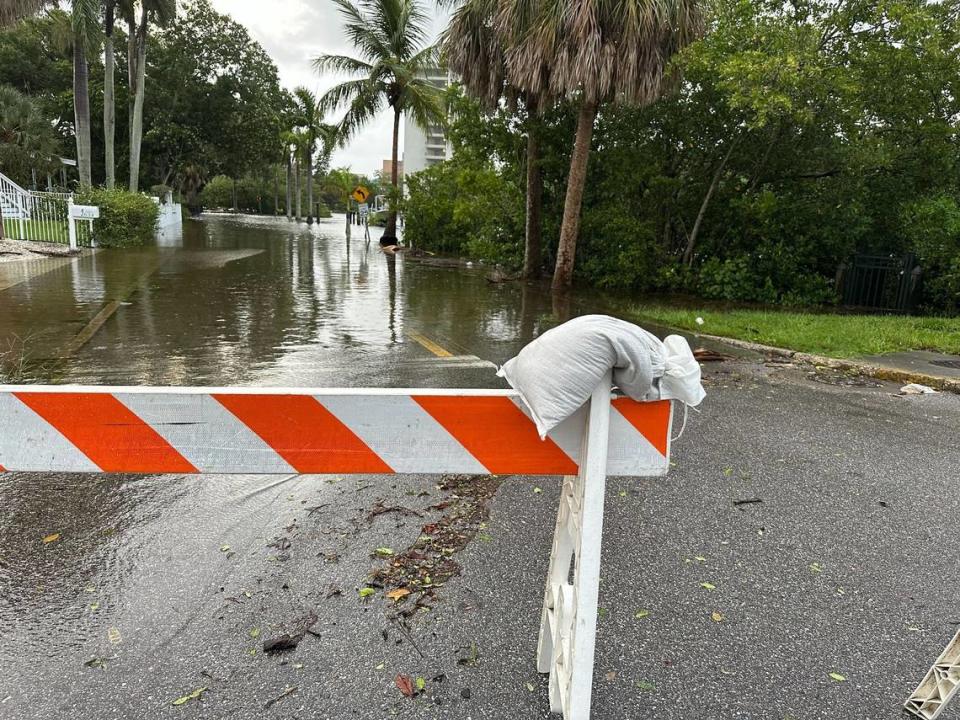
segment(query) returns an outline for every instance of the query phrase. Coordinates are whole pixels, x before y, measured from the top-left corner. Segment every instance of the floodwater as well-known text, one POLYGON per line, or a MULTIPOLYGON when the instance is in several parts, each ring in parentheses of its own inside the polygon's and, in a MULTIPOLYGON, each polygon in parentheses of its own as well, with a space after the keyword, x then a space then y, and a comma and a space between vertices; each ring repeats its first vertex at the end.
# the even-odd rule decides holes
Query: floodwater
MULTIPOLYGON (((78 258, 0 264, 0 348, 6 369, 18 381, 95 385, 501 387, 494 369, 543 329, 571 315, 600 308, 596 299, 567 300, 559 306, 541 286, 488 281, 490 269, 380 252, 376 227, 369 242, 357 226, 348 240, 342 215, 310 227, 281 219, 235 216, 209 216, 185 222, 183 232, 141 249, 103 250, 78 258)), ((222 547, 247 548, 256 556, 291 501, 335 503, 326 485, 308 477, 156 477, 0 474, 0 607, 0 717, 105 717, 104 707, 143 709, 107 675, 90 675, 89 659, 126 657, 125 683, 150 667, 156 652, 176 646, 185 633, 206 631, 206 602, 231 582, 240 597, 264 569, 224 569, 222 547), (119 699, 76 705, 75 687, 119 699), (60 539, 46 544, 41 539, 56 532, 60 539)))
POLYGON ((496 383, 491 371, 487 382, 463 369, 490 369, 489 362, 503 362, 546 325, 598 304, 595 298, 568 300, 559 308, 541 286, 489 282, 490 267, 449 267, 434 259, 384 255, 377 244, 380 228, 372 228, 370 243, 357 226, 346 240, 342 215, 309 226, 275 218, 213 215, 185 222, 182 237, 160 239, 154 248, 100 251, 79 259, 52 261, 41 273, 26 279, 10 264, 0 266, 0 308, 0 347, 11 361, 25 357, 26 380, 117 385, 423 386, 433 384, 496 383))

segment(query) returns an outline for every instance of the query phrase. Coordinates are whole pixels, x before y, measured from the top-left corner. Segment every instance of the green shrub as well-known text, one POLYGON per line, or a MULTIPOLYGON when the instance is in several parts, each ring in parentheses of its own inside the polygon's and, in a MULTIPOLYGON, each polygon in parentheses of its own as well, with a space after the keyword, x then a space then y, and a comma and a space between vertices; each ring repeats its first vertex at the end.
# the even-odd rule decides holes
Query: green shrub
POLYGON ((99 246, 104 247, 123 247, 140 245, 154 237, 159 211, 157 204, 150 198, 145 195, 119 189, 109 190, 101 188, 90 188, 76 193, 75 200, 76 204, 94 205, 100 207, 100 218, 94 221, 94 235, 99 246))
POLYGON ((174 193, 172 187, 162 184, 159 184, 151 186, 149 195, 160 198, 161 203, 165 202, 166 195, 174 193))
POLYGON ((328 218, 332 217, 332 213, 324 201, 320 200, 316 201, 317 207, 316 216, 319 218, 328 218))
POLYGON ((403 203, 405 214, 404 236, 409 245, 436 252, 458 254, 516 267, 522 262, 523 244, 523 195, 514 184, 500 175, 491 164, 454 160, 439 163, 407 178, 409 196, 403 203))
POLYGON ((938 196, 906 204, 901 210, 901 224, 913 251, 917 254, 923 273, 923 304, 953 313, 960 311, 960 206, 954 198, 947 196, 938 196))

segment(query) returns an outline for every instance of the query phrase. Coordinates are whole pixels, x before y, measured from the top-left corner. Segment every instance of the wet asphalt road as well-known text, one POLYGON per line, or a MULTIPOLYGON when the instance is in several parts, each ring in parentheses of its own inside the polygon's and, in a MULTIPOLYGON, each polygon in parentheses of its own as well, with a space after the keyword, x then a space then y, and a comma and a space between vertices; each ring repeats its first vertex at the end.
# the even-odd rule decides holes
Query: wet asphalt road
MULTIPOLYGON (((0 719, 189 718, 549 718, 546 680, 533 666, 542 591, 559 488, 559 478, 506 478, 491 503, 485 527, 455 557, 463 572, 438 589, 433 609, 413 616, 406 632, 390 619, 393 604, 378 593, 365 601, 357 595, 370 573, 386 561, 371 557, 377 547, 406 548, 444 511, 430 507, 452 499, 434 477, 97 477, 11 474, 0 476, 4 512, 0 532, 0 719), (262 640, 294 627, 312 612, 319 619, 297 649, 278 656, 263 654, 262 640), (394 683, 398 674, 425 678, 425 692, 415 700, 404 697, 394 683), (419 512, 369 515, 378 502, 419 512), (171 702, 201 688, 200 698, 175 706, 171 702), (475 659, 463 664, 464 647, 475 648, 475 659)), ((674 446, 674 466, 668 478, 611 480, 607 494, 593 714, 594 718, 899 718, 904 700, 960 624, 960 397, 949 395, 895 398, 893 386, 829 385, 830 377, 745 359, 707 367, 708 398, 674 446)), ((414 341, 390 350, 390 379, 404 384, 491 385, 493 370, 470 359, 459 358, 436 358, 414 341)), ((506 357, 523 334, 509 322, 496 347, 506 357)), ((138 326, 120 312, 103 333, 135 333, 138 326)), ((113 352, 98 337, 77 357, 113 352)), ((320 356, 322 350, 306 342, 295 351, 320 356)), ((140 294, 133 294, 129 312, 143 312, 140 294)), ((439 341, 456 326, 437 322, 439 341)), ((155 374, 177 365, 161 356, 155 374)), ((136 351, 129 366, 145 372, 136 351)), ((960 718, 959 705, 940 717, 960 718)), ((309 365, 295 363, 294 380, 309 365)))

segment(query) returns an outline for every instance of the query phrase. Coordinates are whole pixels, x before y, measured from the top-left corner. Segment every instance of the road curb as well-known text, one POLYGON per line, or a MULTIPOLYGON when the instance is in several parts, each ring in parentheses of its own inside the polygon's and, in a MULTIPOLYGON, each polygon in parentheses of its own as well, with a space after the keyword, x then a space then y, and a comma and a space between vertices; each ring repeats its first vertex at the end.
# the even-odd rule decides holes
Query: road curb
POLYGON ((838 359, 804 352, 785 349, 727 337, 704 334, 698 334, 698 336, 737 347, 765 354, 789 359, 810 364, 842 370, 852 370, 873 378, 896 382, 925 384, 938 390, 960 394, 960 379, 950 378, 908 370, 891 368, 849 359, 838 359))

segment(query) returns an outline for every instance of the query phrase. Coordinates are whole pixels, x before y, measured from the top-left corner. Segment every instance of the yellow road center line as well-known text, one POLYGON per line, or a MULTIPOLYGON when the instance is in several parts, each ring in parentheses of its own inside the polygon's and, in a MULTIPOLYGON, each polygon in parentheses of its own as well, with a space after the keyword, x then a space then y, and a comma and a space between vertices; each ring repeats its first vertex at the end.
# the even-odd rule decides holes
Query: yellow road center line
POLYGON ((454 355, 436 343, 421 334, 420 333, 408 333, 409 337, 418 343, 430 352, 439 357, 454 357, 454 355))

